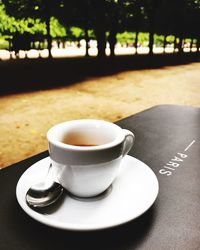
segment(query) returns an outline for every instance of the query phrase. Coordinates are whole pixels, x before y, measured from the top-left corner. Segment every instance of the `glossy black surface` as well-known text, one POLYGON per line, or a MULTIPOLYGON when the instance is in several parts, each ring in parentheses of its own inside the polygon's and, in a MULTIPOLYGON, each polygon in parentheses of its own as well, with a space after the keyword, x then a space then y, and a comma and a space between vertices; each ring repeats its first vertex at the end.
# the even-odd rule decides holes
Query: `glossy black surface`
POLYGON ((15 195, 15 190, 17 182, 23 172, 31 165, 35 162, 47 156, 47 151, 25 160, 0 171, 0 190, 1 194, 0 211, 0 250, 10 250, 14 249, 27 250, 35 249, 39 250, 50 249, 123 249, 121 250, 132 249, 174 249, 199 249, 200 245, 200 154, 200 109, 191 107, 170 105, 162 105, 150 109, 120 121, 117 124, 134 132, 136 138, 135 145, 129 154, 141 160, 151 167, 159 180, 160 188, 158 197, 154 205, 143 215, 137 219, 124 225, 111 229, 93 232, 76 232, 64 231, 48 227, 32 219, 27 215, 23 211, 18 204, 15 195))

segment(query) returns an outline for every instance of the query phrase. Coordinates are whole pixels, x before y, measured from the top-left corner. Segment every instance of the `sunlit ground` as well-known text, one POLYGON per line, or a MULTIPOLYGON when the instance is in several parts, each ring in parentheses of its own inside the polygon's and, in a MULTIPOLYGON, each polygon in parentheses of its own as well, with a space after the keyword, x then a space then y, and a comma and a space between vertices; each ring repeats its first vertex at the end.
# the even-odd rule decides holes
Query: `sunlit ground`
POLYGON ((200 107, 200 95, 199 91, 200 87, 200 63, 196 62, 183 65, 179 65, 154 69, 126 71, 107 76, 89 78, 79 82, 61 88, 37 91, 26 93, 21 93, 5 96, 1 96, 0 107, 0 168, 2 168, 43 151, 47 149, 46 131, 53 125, 60 122, 73 119, 88 118, 94 118, 115 121, 144 110, 155 105, 166 104, 179 104, 200 107))
MULTIPOLYGON (((54 58, 73 57, 80 56, 84 56, 85 54, 85 46, 81 46, 79 49, 76 45, 68 46, 65 48, 59 48, 54 43, 52 50, 52 55, 54 58)), ((47 49, 41 50, 36 50, 32 49, 26 52, 21 50, 20 50, 19 54, 19 58, 39 58, 37 57, 47 58, 48 56, 48 51, 47 49)), ((115 54, 118 55, 128 55, 135 54, 137 50, 133 47, 123 47, 119 45, 117 45, 115 49, 115 54)), ((0 59, 3 60, 7 60, 11 58, 15 58, 14 52, 11 53, 7 50, 0 50, 0 59)), ((160 47, 154 47, 153 52, 156 54, 163 53, 163 52, 167 53, 171 53, 175 52, 173 47, 168 47, 164 49, 160 47)), ((150 48, 146 47, 138 47, 137 52, 139 54, 148 54, 150 48)), ((89 55, 92 56, 96 56, 97 54, 97 50, 96 46, 94 46, 89 49, 89 55)), ((107 46, 106 50, 106 54, 109 55, 110 54, 110 50, 108 46, 107 46)), ((188 52, 191 50, 188 48, 184 48, 184 52, 188 52)), ((196 52, 196 48, 192 48, 193 53, 195 50, 196 52)), ((175 51, 177 52, 177 48, 175 51)))

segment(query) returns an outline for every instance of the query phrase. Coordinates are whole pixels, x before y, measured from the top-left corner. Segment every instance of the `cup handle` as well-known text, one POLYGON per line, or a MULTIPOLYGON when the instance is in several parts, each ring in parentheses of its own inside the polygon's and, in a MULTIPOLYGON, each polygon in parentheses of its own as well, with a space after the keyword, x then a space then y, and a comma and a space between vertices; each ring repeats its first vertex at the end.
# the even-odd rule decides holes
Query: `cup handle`
POLYGON ((128 153, 132 147, 134 143, 135 139, 135 138, 134 134, 130 131, 126 129, 123 129, 123 130, 125 134, 125 138, 123 147, 122 152, 122 157, 123 157, 128 154, 128 153))

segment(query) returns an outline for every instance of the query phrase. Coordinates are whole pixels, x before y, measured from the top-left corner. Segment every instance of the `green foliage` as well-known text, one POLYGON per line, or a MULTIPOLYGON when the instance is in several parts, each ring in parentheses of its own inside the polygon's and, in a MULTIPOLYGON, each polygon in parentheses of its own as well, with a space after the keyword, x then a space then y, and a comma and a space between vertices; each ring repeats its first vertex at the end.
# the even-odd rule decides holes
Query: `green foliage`
POLYGON ((159 46, 163 46, 164 38, 164 37, 165 36, 161 35, 154 34, 154 44, 159 47, 159 46))
POLYGON ((4 39, 5 38, 0 38, 0 49, 8 49, 9 47, 9 41, 4 39))
POLYGON ((118 33, 116 37, 117 37, 117 42, 121 43, 119 44, 123 44, 130 43, 128 44, 134 43, 136 35, 134 34, 136 33, 126 31, 122 33, 118 33))
POLYGON ((51 17, 51 35, 53 38, 60 37, 66 37, 66 30, 64 26, 60 24, 58 20, 54 17, 51 17))
POLYGON ((167 37, 167 42, 170 43, 174 43, 175 36, 171 35, 170 35, 168 36, 167 37))
MULTIPOLYGON (((78 41, 82 39, 85 39, 85 32, 82 28, 73 26, 72 27, 66 28, 66 36, 69 41, 78 41)), ((88 30, 88 36, 92 41, 92 39, 96 39, 94 32, 94 30, 90 30, 92 29, 88 30)))
MULTIPOLYGON (((117 42, 121 43, 119 44, 124 44, 128 43, 130 44, 135 42, 136 36, 136 32, 131 32, 125 31, 125 32, 117 34, 117 42)), ((138 43, 144 46, 147 46, 149 41, 149 33, 145 32, 139 32, 138 37, 138 43)), ((159 36, 155 34, 154 37, 154 42, 158 45, 162 44, 164 39, 164 36, 159 36)))
MULTIPOLYGON (((6 14, 4 5, 0 3, 0 35, 3 37, 7 37, 11 36, 17 31, 22 34, 25 32, 28 32, 32 34, 36 34, 40 33, 41 34, 46 35, 47 31, 46 30, 46 24, 38 18, 34 19, 29 17, 21 19, 17 19, 6 14)), ((58 20, 54 17, 51 17, 51 35, 53 38, 58 37, 65 37, 66 35, 66 31, 65 27, 60 24, 58 20)))
POLYGON ((92 40, 96 39, 94 32, 94 30, 90 29, 88 31, 88 35, 91 40, 94 39, 92 40))
POLYGON ((25 19, 17 19, 6 14, 5 10, 4 5, 0 4, 0 35, 3 36, 11 36, 17 31, 20 33, 29 32, 32 34, 39 33, 43 33, 44 35, 46 31, 46 27, 44 23, 43 23, 38 19, 27 18, 25 19))
POLYGON ((84 37, 84 33, 83 29, 82 29, 78 27, 71 27, 70 29, 72 36, 76 39, 80 39, 84 37))
MULTIPOLYGON (((186 0, 182 1, 178 0, 170 1, 170 5, 167 1, 143 0, 127 0, 123 1, 109 0, 96 1, 90 0, 83 1, 77 0, 70 1, 64 0, 53 0, 49 1, 43 0, 38 0, 34 1, 30 0, 0 0, 0 37, 5 38, 11 38, 16 31, 22 34, 26 32, 33 34, 38 34, 49 37, 49 30, 52 38, 57 38, 66 37, 67 39, 76 41, 85 38, 85 30, 88 30, 88 35, 90 39, 99 39, 99 44, 103 44, 104 35, 107 40, 109 34, 116 33, 117 42, 123 44, 134 43, 136 39, 136 31, 140 31, 138 38, 138 43, 144 46, 148 46, 149 40, 149 33, 154 34, 154 44, 157 46, 162 46, 164 41, 164 35, 167 35, 167 43, 173 43, 175 36, 181 38, 186 37, 188 42, 193 38, 199 38, 200 10, 200 0, 186 0), (48 28, 50 19, 50 29, 48 28)), ((0 39, 0 46, 4 48, 8 43, 6 40, 0 39)))
POLYGON ((148 45, 149 39, 149 33, 145 32, 140 32, 138 36, 138 40, 139 44, 141 44, 145 46, 148 45))
POLYGON ((0 5, 0 33, 1 37, 3 35, 9 35, 17 30, 15 19, 16 18, 10 17, 7 15, 6 15, 4 6, 2 5, 0 5))

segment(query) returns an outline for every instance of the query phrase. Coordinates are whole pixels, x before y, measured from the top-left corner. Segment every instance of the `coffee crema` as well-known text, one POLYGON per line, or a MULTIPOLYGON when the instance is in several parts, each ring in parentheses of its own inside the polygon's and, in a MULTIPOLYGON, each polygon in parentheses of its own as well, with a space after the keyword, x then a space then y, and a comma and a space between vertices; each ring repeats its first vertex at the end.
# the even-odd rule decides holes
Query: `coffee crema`
POLYGON ((88 147, 97 146, 99 145, 93 144, 69 144, 75 146, 88 147))
POLYGON ((83 147, 89 147, 98 146, 98 144, 94 144, 80 143, 75 143, 64 141, 61 142, 68 145, 83 147))

